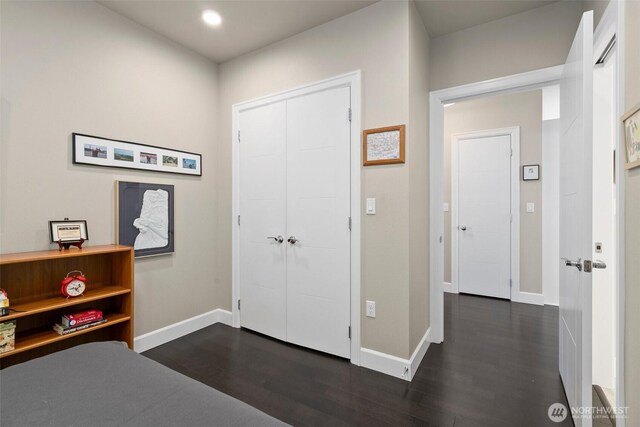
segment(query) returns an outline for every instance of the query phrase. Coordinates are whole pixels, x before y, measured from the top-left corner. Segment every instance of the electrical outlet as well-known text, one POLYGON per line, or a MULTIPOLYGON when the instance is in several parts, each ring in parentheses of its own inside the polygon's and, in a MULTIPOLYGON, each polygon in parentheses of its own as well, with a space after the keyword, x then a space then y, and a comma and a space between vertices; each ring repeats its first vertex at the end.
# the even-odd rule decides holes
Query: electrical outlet
POLYGON ((373 301, 366 301, 366 316, 368 317, 375 318, 376 316, 376 303, 373 301))

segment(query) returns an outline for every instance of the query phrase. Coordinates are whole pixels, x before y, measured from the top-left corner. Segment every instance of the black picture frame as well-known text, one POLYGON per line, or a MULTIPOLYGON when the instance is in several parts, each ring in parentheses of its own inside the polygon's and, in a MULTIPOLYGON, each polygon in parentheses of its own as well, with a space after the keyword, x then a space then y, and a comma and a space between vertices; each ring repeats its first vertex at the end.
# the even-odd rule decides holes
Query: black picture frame
MULTIPOLYGON (((135 258, 169 254, 174 253, 174 185, 116 181, 116 244, 136 247, 136 239, 144 233, 152 233, 148 235, 158 237, 157 241, 163 238, 159 237, 164 231, 158 232, 158 222, 153 222, 148 231, 142 231, 144 226, 142 227, 133 224, 140 219, 146 192, 150 191, 162 194, 159 189, 167 193, 167 241, 165 245, 138 249, 134 251, 135 258)), ((155 206, 163 204, 158 202, 155 206)))
POLYGON ((540 180, 540 164, 532 164, 530 165, 522 165, 522 177, 523 181, 535 181, 540 180))
POLYGON ((89 240, 89 236, 87 222, 86 220, 73 220, 65 219, 63 220, 52 220, 48 222, 49 226, 49 230, 50 238, 51 243, 56 243, 60 241, 64 243, 67 242, 73 242, 81 240, 76 238, 72 239, 61 239, 54 235, 54 227, 59 224, 65 224, 70 225, 81 224, 81 239, 85 241, 89 240))
POLYGON ((72 137, 72 163, 78 165, 86 165, 104 167, 110 167, 143 171, 177 174, 202 177, 202 155, 197 153, 122 140, 115 139, 73 132, 72 137), (144 163, 142 158, 147 159, 144 163))

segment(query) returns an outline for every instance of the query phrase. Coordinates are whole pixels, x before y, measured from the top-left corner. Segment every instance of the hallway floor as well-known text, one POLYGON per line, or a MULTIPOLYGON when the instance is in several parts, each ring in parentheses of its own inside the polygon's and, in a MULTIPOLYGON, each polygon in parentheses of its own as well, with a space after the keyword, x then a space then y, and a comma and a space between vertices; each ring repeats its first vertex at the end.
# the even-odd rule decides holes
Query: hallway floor
POLYGON ((432 344, 411 383, 366 369, 351 365, 348 361, 291 345, 248 331, 217 324, 148 351, 142 354, 171 368, 241 400, 275 417, 295 426, 383 425, 466 426, 516 426, 573 425, 568 417, 563 423, 553 423, 547 416, 548 407, 556 401, 567 405, 558 372, 558 307, 530 305, 474 296, 445 294, 445 341, 438 345, 432 344))

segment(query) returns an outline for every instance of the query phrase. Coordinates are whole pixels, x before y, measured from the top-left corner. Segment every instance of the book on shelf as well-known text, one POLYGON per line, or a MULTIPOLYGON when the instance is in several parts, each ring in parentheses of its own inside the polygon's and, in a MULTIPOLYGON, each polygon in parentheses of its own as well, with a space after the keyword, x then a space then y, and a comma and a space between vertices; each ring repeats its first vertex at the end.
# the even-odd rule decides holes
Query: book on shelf
POLYGON ((90 323, 103 319, 103 314, 101 310, 92 309, 72 314, 63 315, 60 323, 64 328, 68 328, 80 326, 84 324, 90 323))
POLYGON ((106 322, 107 322, 107 319, 103 318, 102 319, 89 323, 82 324, 82 325, 69 328, 65 328, 62 324, 56 324, 52 327, 54 331, 61 335, 65 335, 76 332, 93 327, 97 326, 106 322))

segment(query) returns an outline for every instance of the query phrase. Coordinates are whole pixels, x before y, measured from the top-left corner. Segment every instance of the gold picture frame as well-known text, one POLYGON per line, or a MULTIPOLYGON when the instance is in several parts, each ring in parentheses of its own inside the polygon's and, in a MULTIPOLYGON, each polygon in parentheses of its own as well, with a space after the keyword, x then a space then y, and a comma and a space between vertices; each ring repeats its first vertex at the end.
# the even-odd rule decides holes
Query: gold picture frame
POLYGON ((379 128, 363 130, 363 165, 366 166, 405 163, 405 125, 398 125, 379 128))
POLYGON ((625 169, 631 169, 640 166, 640 103, 638 103, 630 110, 624 114, 622 118, 624 130, 625 152, 625 169))

